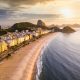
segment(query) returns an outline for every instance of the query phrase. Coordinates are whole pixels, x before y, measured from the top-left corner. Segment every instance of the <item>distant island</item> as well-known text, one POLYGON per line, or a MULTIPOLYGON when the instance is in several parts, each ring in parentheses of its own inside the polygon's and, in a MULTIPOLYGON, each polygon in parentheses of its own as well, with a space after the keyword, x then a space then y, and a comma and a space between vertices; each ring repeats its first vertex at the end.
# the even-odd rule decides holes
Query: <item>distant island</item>
POLYGON ((72 33, 76 31, 72 28, 68 26, 67 26, 63 28, 62 31, 64 33, 72 33))
POLYGON ((72 33, 76 31, 72 28, 68 26, 66 26, 61 29, 59 27, 55 26, 51 28, 54 32, 59 32, 68 33, 72 33))

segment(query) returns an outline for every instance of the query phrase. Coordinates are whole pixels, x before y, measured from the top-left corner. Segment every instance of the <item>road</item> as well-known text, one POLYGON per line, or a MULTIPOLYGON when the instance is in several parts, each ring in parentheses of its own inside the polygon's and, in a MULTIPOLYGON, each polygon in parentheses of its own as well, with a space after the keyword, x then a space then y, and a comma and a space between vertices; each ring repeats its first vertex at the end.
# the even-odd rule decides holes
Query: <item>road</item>
POLYGON ((9 59, 6 59, 1 62, 0 63, 0 80, 31 80, 32 78, 34 67, 39 55, 40 55, 40 52, 43 47, 47 45, 47 43, 51 41, 53 39, 51 38, 55 36, 55 33, 52 33, 47 35, 45 36, 44 36, 41 38, 33 42, 28 45, 26 45, 26 46, 21 48, 18 50, 13 54, 11 56, 9 59))

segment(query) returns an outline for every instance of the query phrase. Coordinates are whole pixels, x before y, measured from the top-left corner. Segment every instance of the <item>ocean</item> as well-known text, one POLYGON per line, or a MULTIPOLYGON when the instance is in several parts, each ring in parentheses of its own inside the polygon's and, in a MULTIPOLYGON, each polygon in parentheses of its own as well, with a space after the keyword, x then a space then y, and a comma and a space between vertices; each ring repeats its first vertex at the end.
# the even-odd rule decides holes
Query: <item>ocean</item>
POLYGON ((80 80, 80 30, 79 30, 76 32, 68 34, 64 33, 57 33, 56 37, 54 38, 53 39, 46 47, 45 46, 43 50, 42 48, 41 55, 39 57, 38 61, 37 62, 37 67, 36 80, 80 80))

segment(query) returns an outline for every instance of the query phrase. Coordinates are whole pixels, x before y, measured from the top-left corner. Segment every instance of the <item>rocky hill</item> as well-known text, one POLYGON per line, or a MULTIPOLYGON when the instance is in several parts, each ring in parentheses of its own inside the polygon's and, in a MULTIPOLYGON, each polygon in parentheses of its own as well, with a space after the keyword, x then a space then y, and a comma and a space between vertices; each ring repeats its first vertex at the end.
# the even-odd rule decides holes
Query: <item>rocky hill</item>
POLYGON ((55 31, 53 32, 61 32, 61 29, 59 27, 56 26, 51 28, 53 30, 55 31))
POLYGON ((24 30, 28 30, 33 31, 31 30, 36 30, 37 28, 48 29, 47 25, 46 27, 45 24, 43 21, 39 20, 38 19, 37 25, 35 24, 33 24, 29 22, 25 22, 15 23, 12 27, 8 29, 9 31, 14 32, 16 30, 20 31, 24 30))
POLYGON ((29 29, 27 30, 34 30, 38 27, 36 25, 28 22, 21 22, 20 23, 16 23, 9 29, 12 31, 19 30, 20 31, 29 29))
POLYGON ((67 26, 63 28, 62 31, 64 33, 72 33, 76 31, 72 28, 68 26, 67 26))
POLYGON ((37 25, 37 26, 42 27, 42 26, 46 26, 44 22, 42 20, 38 20, 37 25))
POLYGON ((37 23, 37 27, 45 29, 49 29, 48 28, 45 23, 41 20, 38 20, 37 23))

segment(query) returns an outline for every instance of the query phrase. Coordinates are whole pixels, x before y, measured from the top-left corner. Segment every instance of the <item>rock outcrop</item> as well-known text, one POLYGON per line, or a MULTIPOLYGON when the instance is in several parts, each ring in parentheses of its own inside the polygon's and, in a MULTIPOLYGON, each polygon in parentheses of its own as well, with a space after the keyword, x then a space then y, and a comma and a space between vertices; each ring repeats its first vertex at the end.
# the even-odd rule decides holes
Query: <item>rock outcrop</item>
POLYGON ((52 30, 54 30, 54 32, 61 32, 61 29, 59 27, 55 26, 55 28, 54 26, 52 30))
POLYGON ((37 26, 42 27, 42 26, 46 26, 44 22, 42 20, 38 20, 37 25, 37 26))
POLYGON ((45 29, 49 29, 46 25, 42 20, 38 20, 37 23, 37 27, 40 28, 45 29))
POLYGON ((71 33, 75 32, 75 30, 68 26, 67 26, 63 28, 62 31, 64 33, 71 33))

